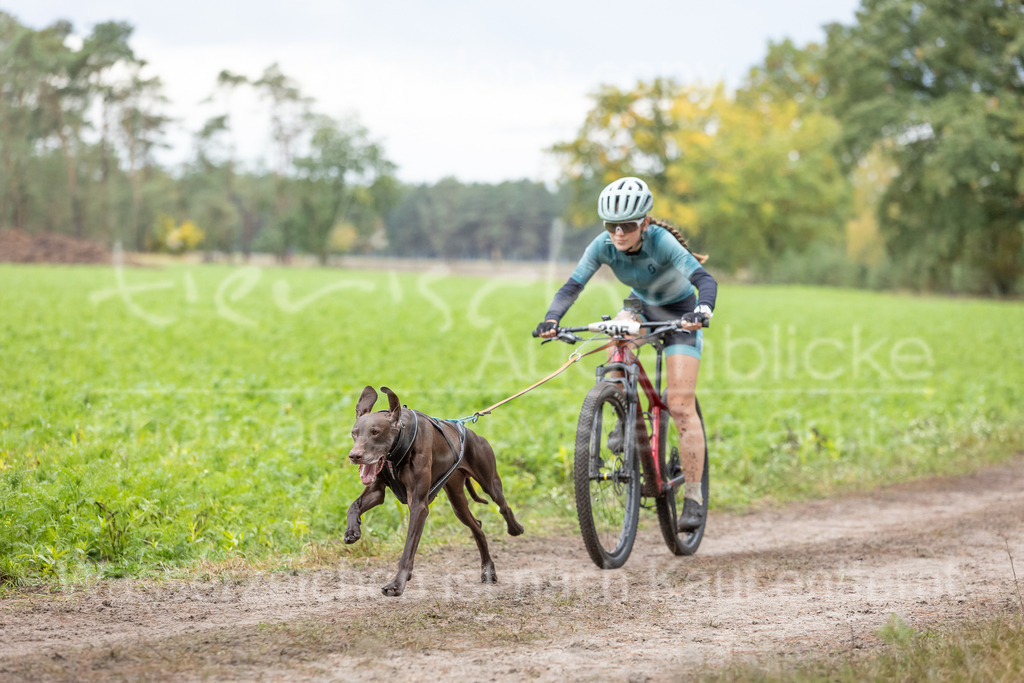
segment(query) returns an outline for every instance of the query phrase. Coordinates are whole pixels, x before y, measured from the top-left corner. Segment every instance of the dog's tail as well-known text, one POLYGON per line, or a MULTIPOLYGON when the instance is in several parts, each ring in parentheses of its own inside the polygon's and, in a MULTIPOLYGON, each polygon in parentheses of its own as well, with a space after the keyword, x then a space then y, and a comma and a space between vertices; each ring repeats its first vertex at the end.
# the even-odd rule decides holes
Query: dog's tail
POLYGON ((468 492, 471 498, 475 501, 480 503, 487 504, 487 501, 484 499, 477 493, 472 484, 472 481, 468 476, 465 481, 465 485, 468 492))

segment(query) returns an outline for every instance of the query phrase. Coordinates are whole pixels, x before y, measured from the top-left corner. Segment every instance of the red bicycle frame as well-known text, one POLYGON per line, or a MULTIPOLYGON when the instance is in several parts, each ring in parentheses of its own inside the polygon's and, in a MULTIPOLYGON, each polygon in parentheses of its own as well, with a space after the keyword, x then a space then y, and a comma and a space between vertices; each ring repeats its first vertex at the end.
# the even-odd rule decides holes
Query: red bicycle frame
MULTIPOLYGON (((651 382, 637 355, 629 348, 631 341, 613 341, 614 347, 611 356, 605 365, 620 366, 624 368, 635 368, 637 385, 642 389, 647 398, 651 422, 652 433, 649 438, 651 451, 650 464, 653 468, 654 479, 658 493, 669 490, 673 483, 664 481, 659 456, 661 421, 664 413, 670 414, 669 408, 660 395, 662 351, 658 347, 656 366, 656 385, 651 382)), ((638 394, 637 398, 636 415, 637 420, 643 420, 643 412, 638 394)))

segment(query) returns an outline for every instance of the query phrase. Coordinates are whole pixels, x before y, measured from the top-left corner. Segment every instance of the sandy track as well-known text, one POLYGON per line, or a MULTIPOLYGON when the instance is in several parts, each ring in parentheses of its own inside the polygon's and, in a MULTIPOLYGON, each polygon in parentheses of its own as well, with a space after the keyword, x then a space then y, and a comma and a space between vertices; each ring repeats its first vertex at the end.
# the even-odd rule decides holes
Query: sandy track
POLYGON ((429 680, 442 676, 497 680, 578 678, 660 680, 737 660, 860 649, 878 643, 874 635, 893 615, 918 626, 1018 609, 1010 556, 1024 579, 1024 458, 962 478, 920 482, 860 495, 741 515, 713 514, 699 555, 676 559, 665 550, 652 512, 624 570, 596 570, 577 536, 508 539, 489 528, 500 584, 480 586, 476 552, 471 542, 422 555, 404 597, 383 598, 379 588, 391 578, 397 558, 345 562, 337 569, 199 583, 113 581, 62 596, 21 593, 0 602, 0 678, 44 680, 157 679, 391 679, 429 680))

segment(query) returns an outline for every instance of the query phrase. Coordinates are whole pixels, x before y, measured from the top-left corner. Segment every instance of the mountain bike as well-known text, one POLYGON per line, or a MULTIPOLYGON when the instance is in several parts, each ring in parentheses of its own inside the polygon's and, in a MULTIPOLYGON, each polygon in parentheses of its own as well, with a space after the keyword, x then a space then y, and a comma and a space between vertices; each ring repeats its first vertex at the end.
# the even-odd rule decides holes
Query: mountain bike
MULTIPOLYGON (((695 531, 678 531, 677 520, 682 501, 683 476, 678 447, 678 435, 661 386, 666 333, 679 328, 679 321, 633 322, 615 321, 604 315, 602 321, 579 327, 557 327, 555 339, 571 344, 585 340, 576 333, 589 332, 607 336, 611 357, 596 369, 596 382, 583 401, 576 432, 573 472, 578 519, 584 544, 596 566, 608 569, 621 567, 629 557, 635 540, 642 498, 653 501, 664 541, 675 555, 695 554, 703 538, 709 497, 709 469, 706 430, 702 482, 704 522, 695 531), (657 352, 653 384, 633 349, 641 343, 651 343, 657 352), (646 410, 640 397, 646 398, 646 410)), ((699 403, 695 406, 703 432, 704 422, 699 403)))

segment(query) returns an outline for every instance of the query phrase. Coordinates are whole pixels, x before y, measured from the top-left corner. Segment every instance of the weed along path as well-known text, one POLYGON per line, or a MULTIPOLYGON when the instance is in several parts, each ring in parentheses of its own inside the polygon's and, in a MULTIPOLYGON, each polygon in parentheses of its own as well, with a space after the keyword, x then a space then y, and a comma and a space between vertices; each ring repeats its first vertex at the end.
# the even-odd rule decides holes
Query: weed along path
POLYGON ((0 678, 7 680, 104 680, 110 678, 304 680, 308 679, 423 680, 452 677, 479 680, 591 678, 662 680, 728 663, 785 656, 806 657, 869 648, 880 643, 876 634, 895 616, 913 628, 1020 609, 1010 557, 1024 579, 1024 455, 1005 464, 960 478, 923 481, 862 494, 740 515, 713 514, 699 555, 680 559, 666 552, 652 516, 625 568, 613 571, 596 570, 576 536, 502 538, 492 530, 492 549, 500 578, 496 586, 481 586, 472 542, 422 553, 406 593, 397 599, 383 597, 379 588, 391 578, 397 557, 346 561, 336 569, 191 582, 112 581, 68 594, 14 593, 0 601, 0 678))

